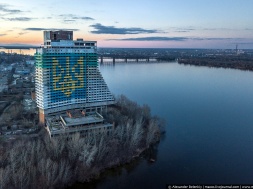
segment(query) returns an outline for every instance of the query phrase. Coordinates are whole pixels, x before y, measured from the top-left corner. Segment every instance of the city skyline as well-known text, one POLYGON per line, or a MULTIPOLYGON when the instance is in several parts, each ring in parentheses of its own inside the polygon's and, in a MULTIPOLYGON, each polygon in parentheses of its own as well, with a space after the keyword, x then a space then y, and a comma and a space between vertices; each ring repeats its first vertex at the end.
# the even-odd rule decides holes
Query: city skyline
POLYGON ((94 40, 98 41, 98 47, 120 47, 125 48, 129 47, 146 48, 234 48, 238 44, 240 48, 253 48, 253 28, 252 23, 253 13, 251 9, 253 6, 253 2, 249 0, 242 1, 228 0, 219 1, 217 0, 207 0, 203 1, 199 0, 189 1, 185 0, 171 1, 165 1, 161 0, 155 1, 118 1, 114 0, 102 1, 81 1, 75 0, 70 2, 66 1, 50 1, 46 0, 42 2, 26 0, 22 1, 13 0, 7 3, 0 1, 0 18, 1 22, 0 35, 0 45, 13 44, 19 44, 40 45, 42 40, 41 31, 46 30, 57 30, 61 29, 74 30, 75 32, 74 38, 84 37, 87 40, 94 40))

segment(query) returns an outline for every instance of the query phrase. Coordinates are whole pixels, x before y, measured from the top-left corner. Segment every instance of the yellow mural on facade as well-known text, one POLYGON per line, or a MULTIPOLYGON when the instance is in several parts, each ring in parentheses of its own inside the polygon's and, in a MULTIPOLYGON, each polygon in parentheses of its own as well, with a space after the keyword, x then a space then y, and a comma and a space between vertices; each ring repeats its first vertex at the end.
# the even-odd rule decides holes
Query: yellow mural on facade
POLYGON ((53 58, 53 86, 54 90, 61 91, 68 97, 76 90, 74 89, 83 88, 84 86, 84 72, 83 57, 80 57, 74 65, 70 63, 70 58, 66 56, 66 63, 67 64, 63 65, 55 58, 53 58))

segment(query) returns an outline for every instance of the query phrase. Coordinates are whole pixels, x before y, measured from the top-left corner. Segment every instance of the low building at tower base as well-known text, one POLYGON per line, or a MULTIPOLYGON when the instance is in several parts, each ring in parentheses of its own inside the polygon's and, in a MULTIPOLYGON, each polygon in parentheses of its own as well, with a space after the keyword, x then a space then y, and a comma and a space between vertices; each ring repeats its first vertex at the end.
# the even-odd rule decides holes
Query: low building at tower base
POLYGON ((112 131, 115 125, 111 123, 107 123, 104 119, 102 115, 95 111, 96 112, 88 112, 88 113, 83 110, 70 110, 63 114, 47 116, 46 119, 46 129, 52 138, 53 137, 54 137, 64 134, 72 135, 78 132, 82 136, 87 136, 93 134, 101 134, 103 133, 109 135, 112 131))

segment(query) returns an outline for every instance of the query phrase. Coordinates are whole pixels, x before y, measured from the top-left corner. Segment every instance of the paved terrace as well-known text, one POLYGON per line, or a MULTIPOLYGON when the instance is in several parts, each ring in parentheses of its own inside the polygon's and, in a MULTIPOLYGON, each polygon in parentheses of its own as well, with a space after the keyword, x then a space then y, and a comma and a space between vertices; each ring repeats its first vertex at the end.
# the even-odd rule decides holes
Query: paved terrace
POLYGON ((51 117, 47 117, 46 121, 47 125, 47 129, 50 134, 50 135, 61 134, 68 132, 69 133, 77 132, 102 128, 111 128, 112 124, 107 123, 103 124, 104 119, 103 116, 96 112, 96 113, 86 115, 81 117, 75 118, 71 118, 66 115, 62 115, 57 117, 53 116, 51 117))
POLYGON ((104 120, 102 116, 98 113, 96 111, 96 113, 89 115, 84 116, 76 118, 71 118, 66 115, 62 116, 60 116, 61 120, 63 123, 65 127, 80 125, 83 125, 96 123, 103 122, 104 120))

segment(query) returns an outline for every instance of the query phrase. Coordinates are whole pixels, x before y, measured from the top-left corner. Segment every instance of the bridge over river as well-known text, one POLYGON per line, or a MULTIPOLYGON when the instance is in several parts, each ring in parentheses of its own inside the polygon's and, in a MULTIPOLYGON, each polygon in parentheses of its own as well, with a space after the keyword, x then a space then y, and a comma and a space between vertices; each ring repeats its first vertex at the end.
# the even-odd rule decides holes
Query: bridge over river
POLYGON ((176 59, 173 57, 168 57, 150 56, 132 56, 116 55, 118 56, 112 55, 111 56, 105 55, 100 55, 99 53, 98 60, 100 63, 101 64, 107 64, 124 63, 131 63, 152 62, 164 62, 173 61, 176 59))
MULTIPOLYGON (((154 62, 164 62, 173 61, 176 59, 175 56, 163 55, 151 55, 147 53, 148 54, 139 54, 138 51, 129 51, 126 55, 126 52, 122 53, 117 53, 105 54, 98 52, 98 60, 100 63, 101 64, 106 64, 125 63, 129 63, 154 62)), ((19 50, 21 55, 22 50, 27 50, 41 48, 40 46, 24 45, 0 45, 0 50, 3 49, 8 50, 8 52, 12 49, 19 50)))

